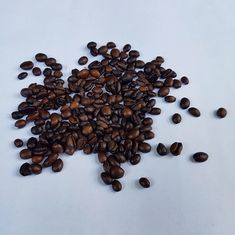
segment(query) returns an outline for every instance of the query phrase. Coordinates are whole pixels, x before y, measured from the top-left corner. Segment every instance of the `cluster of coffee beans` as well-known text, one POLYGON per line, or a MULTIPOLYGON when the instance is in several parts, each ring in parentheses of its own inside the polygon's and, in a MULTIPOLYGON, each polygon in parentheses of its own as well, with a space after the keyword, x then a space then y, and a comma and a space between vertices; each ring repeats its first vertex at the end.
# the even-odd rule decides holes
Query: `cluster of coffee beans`
MULTIPOLYGON (((35 54, 35 63, 44 63, 47 67, 43 70, 30 61, 23 62, 19 67, 25 71, 18 75, 18 79, 25 79, 28 75, 28 71, 32 70, 32 74, 36 76, 44 75, 43 84, 33 83, 19 92, 26 100, 18 105, 18 110, 12 113, 12 118, 16 119, 15 126, 21 129, 29 123, 34 123, 31 132, 34 136, 29 138, 26 143, 26 147, 20 151, 20 157, 25 160, 31 160, 22 165, 19 170, 21 175, 40 174, 43 168, 51 167, 53 172, 58 172, 62 170, 63 164, 60 154, 65 153, 72 156, 76 150, 81 150, 86 154, 97 153, 99 161, 102 165, 103 171, 100 176, 104 183, 112 186, 114 191, 119 191, 123 188, 119 179, 123 177, 125 172, 121 165, 127 162, 136 166, 141 160, 141 153, 150 152, 151 146, 146 141, 155 137, 152 131, 153 120, 146 115, 160 115, 161 109, 156 106, 155 97, 163 97, 165 101, 171 103, 176 101, 176 97, 170 95, 170 89, 177 89, 184 85, 190 83, 187 77, 176 79, 177 74, 171 69, 166 69, 162 66, 164 59, 160 56, 149 62, 145 62, 139 59, 140 53, 136 50, 132 50, 131 45, 127 44, 121 49, 117 49, 115 42, 109 42, 105 45, 98 47, 96 42, 89 42, 87 46, 91 55, 98 58, 81 69, 73 68, 65 86, 63 78, 62 66, 56 59, 41 53, 35 54)), ((184 97, 180 101, 180 107, 187 110, 190 114, 196 117, 200 117, 200 111, 194 107, 190 107, 190 100, 184 97)), ((182 143, 175 142, 171 145, 170 152, 176 156, 180 154, 183 147, 182 143)), ((163 144, 159 144, 156 151, 161 155, 165 155, 169 152, 163 144)), ((139 180, 140 185, 147 189, 150 185, 149 180, 142 176, 139 180)), ((208 156, 204 153, 199 153, 195 155, 195 161, 205 161, 208 156)), ((181 115, 177 113, 171 117, 174 124, 181 122, 181 115)), ((78 59, 78 64, 83 66, 87 64, 89 59, 85 56, 78 59)), ((22 140, 16 139, 14 143, 16 147, 22 147, 24 144, 22 140)), ((221 117, 226 115, 225 110, 218 110, 217 115, 221 117)))

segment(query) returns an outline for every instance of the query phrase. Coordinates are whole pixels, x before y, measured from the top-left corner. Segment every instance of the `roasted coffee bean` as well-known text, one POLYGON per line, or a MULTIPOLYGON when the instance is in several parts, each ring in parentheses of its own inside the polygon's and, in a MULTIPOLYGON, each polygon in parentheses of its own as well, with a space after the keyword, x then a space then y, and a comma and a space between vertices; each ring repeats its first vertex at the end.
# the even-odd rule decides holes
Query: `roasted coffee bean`
POLYGON ((18 79, 21 80, 25 79, 28 75, 28 73, 27 72, 23 72, 18 75, 18 79))
POLYGON ((140 53, 136 50, 133 50, 129 51, 129 56, 134 57, 139 57, 140 55, 140 53))
POLYGON ((141 158, 140 154, 137 154, 133 155, 130 159, 130 163, 133 165, 135 165, 139 163, 141 159, 141 158))
POLYGON ((173 114, 172 118, 172 122, 176 124, 180 123, 182 119, 180 114, 178 113, 174 113, 176 114, 173 114))
POLYGON ((99 152, 98 155, 98 159, 100 163, 104 163, 107 159, 107 155, 103 152, 99 152))
POLYGON ((189 84, 189 79, 186 77, 184 75, 181 79, 182 84, 186 85, 189 84))
POLYGON ((31 170, 33 174, 40 174, 42 170, 42 166, 39 164, 32 164, 31 166, 31 170))
POLYGON ((149 188, 150 186, 150 182, 147 178, 143 177, 142 176, 139 180, 139 184, 144 188, 149 188))
POLYGON ((80 65, 84 65, 88 62, 88 58, 85 56, 83 56, 79 58, 78 63, 80 65))
POLYGON ((85 125, 82 130, 82 133, 87 136, 88 135, 92 133, 93 131, 93 129, 91 125, 85 125))
POLYGON ((180 104, 179 104, 182 109, 187 109, 190 105, 190 100, 187 98, 185 97, 180 100, 180 104))
POLYGON ((37 138, 33 137, 30 137, 27 142, 27 148, 32 149, 36 147, 38 142, 37 138))
POLYGON ((159 143, 156 150, 157 150, 157 152, 160 156, 164 156, 168 154, 167 148, 166 148, 164 144, 160 143, 159 143))
POLYGON ((147 143, 143 142, 139 144, 139 151, 143 153, 147 153, 151 151, 151 145, 147 143))
POLYGON ((183 148, 183 147, 182 143, 178 142, 173 143, 170 147, 170 152, 175 156, 176 156, 180 155, 183 148))
POLYGON ((101 178, 103 182, 107 185, 108 185, 112 184, 113 180, 111 176, 106 172, 102 172, 100 175, 101 178))
POLYGON ((95 48, 97 45, 97 43, 92 41, 88 43, 87 46, 88 49, 95 48))
POLYGON ((222 108, 220 108, 216 111, 216 115, 220 118, 224 118, 227 114, 227 110, 226 109, 221 107, 222 108))
POLYGON ((161 113, 161 109, 159 108, 152 108, 150 112, 149 113, 153 115, 160 115, 161 113))
POLYGON ((29 97, 33 95, 32 90, 28 88, 23 88, 20 93, 21 95, 21 96, 25 97, 29 97))
POLYGON ((21 112, 17 111, 13 111, 15 112, 12 112, 11 117, 12 115, 12 119, 16 119, 14 120, 20 119, 24 116, 21 112))
POLYGON ((190 107, 188 110, 188 111, 192 116, 196 117, 200 117, 201 113, 200 112, 197 108, 193 107, 190 107))
POLYGON ((43 53, 39 53, 35 55, 35 59, 39 62, 45 62, 47 58, 47 55, 43 53))
POLYGON ((164 62, 164 58, 160 56, 157 56, 154 62, 156 65, 160 67, 164 62))
POLYGON ((105 45, 110 49, 117 47, 115 46, 117 45, 113 42, 109 42, 105 45))
POLYGON ((33 75, 38 76, 42 75, 40 74, 42 73, 40 68, 38 67, 34 67, 32 71, 33 75))
POLYGON ((123 177, 124 173, 124 171, 121 167, 117 166, 112 166, 110 169, 110 175, 113 179, 117 179, 123 177))
POLYGON ((42 133, 43 129, 41 126, 33 126, 31 129, 31 133, 35 135, 37 135, 41 133, 42 133))
POLYGON ((22 164, 19 170, 20 174, 23 176, 31 175, 32 173, 31 165, 29 163, 25 163, 23 164, 22 164))
POLYGON ((14 141, 14 145, 18 148, 22 147, 23 145, 23 141, 20 139, 15 139, 14 141))
POLYGON ((32 162, 36 164, 41 163, 39 162, 43 162, 41 161, 45 158, 44 157, 43 155, 33 155, 32 158, 32 162))
POLYGON ((116 180, 115 179, 112 183, 112 189, 116 192, 121 191, 122 187, 122 183, 121 185, 120 181, 116 180))
POLYGON ((101 46, 98 50, 99 54, 103 55, 104 53, 105 55, 108 51, 108 47, 106 46, 101 46))
POLYGON ((101 112, 104 116, 110 116, 112 114, 112 110, 110 106, 106 105, 102 107, 101 112))
POLYGON ((176 97, 169 95, 168 96, 164 96, 166 97, 164 98, 166 102, 171 103, 175 102, 176 101, 176 97))
POLYGON ((20 128, 21 128, 25 127, 26 123, 26 121, 22 119, 20 119, 15 122, 15 127, 20 128))
POLYGON ((158 92, 158 96, 160 97, 164 97, 168 95, 170 91, 168 87, 161 87, 158 92))
POLYGON ((204 152, 198 152, 193 155, 193 159, 197 162, 203 162, 207 160, 208 158, 208 154, 204 152))
POLYGON ((125 46, 124 44, 123 51, 126 52, 127 52, 131 50, 131 45, 130 44, 126 44, 125 46))
POLYGON ((124 107, 122 111, 122 115, 126 118, 128 118, 132 116, 133 112, 129 107, 124 107))
POLYGON ((60 172, 62 170, 63 166, 63 161, 61 159, 57 159, 52 165, 52 171, 55 172, 60 172))
POLYGON ((32 61, 26 61, 20 64, 20 68, 24 70, 31 70, 32 69, 34 65, 32 61))
POLYGON ((20 158, 24 159, 28 159, 31 158, 32 154, 31 150, 29 149, 24 149, 20 151, 20 158))
POLYGON ((51 76, 52 72, 53 71, 49 68, 45 68, 43 71, 43 75, 47 77, 51 76))
POLYGON ((56 63, 56 59, 54 58, 48 58, 45 60, 45 64, 48 66, 50 66, 55 63, 56 63))
POLYGON ((62 69, 62 65, 59 63, 53 63, 49 66, 55 71, 57 71, 62 69))
POLYGON ((181 87, 181 81, 177 79, 174 79, 173 82, 173 87, 177 89, 181 87))
POLYGON ((44 168, 45 167, 48 167, 52 165, 58 158, 59 155, 56 153, 51 153, 45 160, 43 163, 44 168))

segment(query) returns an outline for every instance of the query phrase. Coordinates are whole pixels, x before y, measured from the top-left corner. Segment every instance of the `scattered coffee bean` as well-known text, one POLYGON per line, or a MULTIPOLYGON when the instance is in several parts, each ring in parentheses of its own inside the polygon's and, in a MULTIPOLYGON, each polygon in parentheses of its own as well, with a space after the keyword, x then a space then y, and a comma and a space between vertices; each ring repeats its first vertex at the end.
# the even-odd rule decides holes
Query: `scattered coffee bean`
POLYGON ((92 41, 87 44, 87 48, 90 49, 95 48, 97 45, 97 43, 92 41))
POLYGON ((20 174, 23 176, 31 175, 32 173, 31 165, 29 163, 26 163, 22 164, 22 165, 19 170, 20 174))
POLYGON ((121 185, 120 181, 116 180, 115 179, 112 183, 112 189, 116 192, 121 191, 122 187, 122 183, 121 185))
POLYGON ((40 74, 42 73, 40 68, 38 67, 34 67, 32 71, 33 75, 38 76, 42 75, 40 74))
POLYGON ((180 114, 179 113, 175 113, 172 117, 172 122, 176 124, 180 123, 182 119, 180 114))
POLYGON ((150 112, 149 113, 153 115, 160 115, 161 113, 161 109, 159 108, 152 108, 150 112))
POLYGON ((216 111, 216 115, 221 118, 224 118, 227 114, 227 110, 226 109, 221 107, 222 108, 220 108, 216 111))
POLYGON ((187 77, 184 76, 181 78, 181 82, 185 85, 189 84, 189 79, 187 77))
POLYGON ((188 111, 192 116, 196 117, 200 117, 201 113, 200 112, 197 108, 193 107, 190 107, 188 110, 188 111))
POLYGON ((30 159, 32 155, 32 153, 30 149, 24 149, 20 151, 20 158, 23 159, 30 159))
POLYGON ((150 186, 150 182, 147 178, 143 177, 142 176, 139 180, 139 184, 144 188, 149 188, 150 186))
POLYGON ((133 165, 135 165, 139 163, 141 159, 141 158, 140 154, 137 154, 133 155, 130 159, 130 163, 133 165))
POLYGON ((20 64, 20 68, 24 70, 31 70, 32 69, 34 65, 32 61, 26 61, 20 64))
POLYGON ((164 156, 168 154, 167 148, 166 148, 164 144, 160 143, 159 143, 157 147, 157 152, 160 156, 164 156))
POLYGON ((112 166, 110 169, 110 175, 113 179, 117 179, 123 177, 124 173, 124 171, 121 167, 117 166, 112 166))
POLYGON ((180 155, 183 148, 183 146, 181 142, 177 142, 173 143, 170 147, 170 152, 175 156, 176 156, 180 155))
POLYGON ((169 96, 165 96, 165 98, 164 98, 166 102, 171 103, 175 102, 176 101, 176 97, 168 95, 169 96))
POLYGON ((23 72, 18 75, 18 79, 21 80, 25 79, 28 75, 28 73, 27 72, 23 72))
POLYGON ((45 64, 48 66, 52 66, 51 65, 56 63, 56 59, 54 58, 48 58, 45 60, 45 64))
POLYGON ((113 180, 111 176, 107 173, 106 172, 102 172, 100 176, 101 176, 101 178, 105 184, 109 185, 112 184, 113 180))
POLYGON ((15 122, 15 127, 20 128, 21 128, 25 127, 26 123, 26 121, 22 119, 20 119, 15 122))
POLYGON ((208 154, 203 152, 198 152, 193 155, 193 159, 197 162, 203 162, 207 160, 208 158, 208 154))
POLYGON ((181 99, 180 102, 180 107, 183 109, 187 109, 190 105, 190 100, 187 98, 185 97, 181 99))
POLYGON ((33 174, 40 174, 42 170, 42 166, 38 164, 32 164, 31 166, 31 170, 33 174))
POLYGON ((85 56, 83 56, 79 58, 78 63, 80 65, 84 65, 88 62, 88 58, 85 56))
POLYGON ((22 147, 23 145, 23 141, 20 139, 15 139, 14 141, 14 145, 18 148, 22 147))
POLYGON ((35 59, 39 62, 45 62, 47 58, 47 55, 43 53, 39 53, 35 55, 35 59))
POLYGON ((61 159, 57 159, 52 165, 52 171, 55 172, 60 172, 62 170, 63 166, 63 161, 61 159))

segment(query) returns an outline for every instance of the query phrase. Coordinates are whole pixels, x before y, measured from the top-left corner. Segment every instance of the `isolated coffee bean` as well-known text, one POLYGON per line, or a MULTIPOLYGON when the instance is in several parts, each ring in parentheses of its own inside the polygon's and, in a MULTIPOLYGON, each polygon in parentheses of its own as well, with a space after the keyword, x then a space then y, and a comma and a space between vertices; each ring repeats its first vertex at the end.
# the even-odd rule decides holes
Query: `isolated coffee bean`
POLYGON ((181 99, 180 102, 180 107, 183 109, 187 109, 190 105, 190 100, 187 98, 185 97, 181 99))
POLYGON ((97 45, 97 43, 92 41, 88 43, 87 46, 88 49, 95 48, 97 45))
POLYGON ((131 45, 130 44, 126 44, 125 46, 124 44, 123 51, 126 52, 127 52, 131 50, 131 45))
POLYGON ((133 165, 135 165, 139 163, 141 159, 141 158, 140 154, 137 154, 133 155, 130 159, 130 163, 133 165))
POLYGON ((139 144, 139 151, 143 153, 147 153, 151 151, 151 145, 147 143, 143 142, 139 144))
POLYGON ((120 181, 116 180, 115 179, 112 183, 112 189, 116 192, 121 191, 122 187, 122 183, 121 185, 120 181))
POLYGON ((184 75, 181 79, 182 84, 186 85, 189 84, 189 79, 186 77, 184 75))
POLYGON ((20 128, 21 128, 25 127, 26 123, 26 121, 22 119, 20 119, 15 122, 15 127, 20 128))
POLYGON ((182 119, 180 114, 179 113, 175 113, 172 117, 172 122, 176 124, 180 123, 182 119))
POLYGON ((18 75, 18 79, 21 80, 25 79, 28 75, 28 73, 27 72, 23 72, 18 75))
POLYGON ((173 82, 173 87, 177 89, 181 87, 181 81, 177 79, 174 79, 173 82))
POLYGON ((31 166, 31 170, 33 174, 40 174, 42 170, 42 166, 38 164, 32 164, 31 166))
POLYGON ((23 176, 31 175, 32 174, 31 165, 29 163, 25 163, 23 164, 22 164, 19 170, 20 174, 23 176))
POLYGON ((175 156, 176 156, 180 155, 183 148, 183 147, 182 143, 178 142, 173 143, 170 147, 170 152, 175 156))
POLYGON ((83 56, 79 58, 78 63, 80 65, 84 65, 88 62, 88 58, 85 56, 83 56))
POLYGON ((168 152, 167 149, 164 144, 160 143, 159 143, 156 150, 157 150, 157 152, 160 156, 164 156, 167 155, 168 152))
POLYGON ((121 167, 117 166, 112 166, 110 169, 110 175, 113 179, 117 179, 123 177, 124 173, 124 171, 121 167))
POLYGON ((200 117, 201 113, 200 112, 197 108, 193 107, 190 107, 188 110, 188 111, 192 116, 196 117, 200 117))
POLYGON ((175 102, 176 101, 176 97, 168 95, 169 96, 165 96, 165 98, 164 98, 166 102, 171 103, 175 102))
POLYGON ((193 155, 193 159, 197 162, 203 162, 207 160, 208 158, 208 154, 204 152, 198 152, 193 155))
POLYGON ((11 113, 12 119, 16 119, 14 120, 20 119, 24 116, 21 112, 17 111, 15 111, 11 113))
POLYGON ((113 42, 109 42, 105 45, 110 49, 117 47, 115 46, 117 45, 113 42))
POLYGON ((107 173, 106 172, 102 172, 100 176, 101 176, 101 178, 105 184, 109 185, 112 184, 113 180, 111 176, 107 173))
POLYGON ((22 147, 23 145, 23 141, 20 139, 15 139, 14 141, 14 145, 18 148, 22 147))
POLYGON ((150 112, 149 113, 153 115, 160 115, 161 113, 161 109, 159 108, 152 108, 150 112))
POLYGON ((20 158, 23 159, 28 159, 32 157, 32 153, 30 149, 24 149, 20 151, 20 158))
POLYGON ((142 176, 139 180, 139 184, 144 188, 149 188, 150 186, 150 182, 147 178, 143 177, 142 176))
POLYGON ((52 165, 52 171, 55 172, 60 172, 62 170, 63 166, 63 161, 61 159, 57 159, 52 165))
POLYGON ((45 62, 47 58, 47 55, 43 53, 38 53, 35 55, 35 59, 39 62, 45 62))
POLYGON ((31 70, 32 69, 34 65, 32 61, 26 61, 20 64, 20 68, 24 70, 31 70))
POLYGON ((38 76, 42 75, 40 74, 42 73, 40 68, 38 67, 34 67, 32 71, 33 75, 38 76))
POLYGON ((216 115, 221 118, 224 118, 227 114, 227 110, 226 109, 221 107, 222 108, 220 108, 216 111, 216 115))

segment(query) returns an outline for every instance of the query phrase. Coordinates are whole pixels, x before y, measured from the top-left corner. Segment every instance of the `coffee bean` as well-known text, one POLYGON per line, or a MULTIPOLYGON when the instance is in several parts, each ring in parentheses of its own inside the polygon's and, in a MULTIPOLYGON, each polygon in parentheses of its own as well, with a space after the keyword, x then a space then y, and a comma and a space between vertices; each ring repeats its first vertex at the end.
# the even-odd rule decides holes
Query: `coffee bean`
POLYGON ((147 143, 143 142, 139 144, 139 151, 143 153, 147 153, 151 151, 151 145, 147 143))
POLYGON ((189 84, 189 79, 187 77, 184 76, 181 78, 181 82, 185 85, 189 84))
POLYGON ((52 171, 55 172, 60 172, 62 170, 63 166, 63 161, 61 159, 57 159, 52 165, 52 171))
POLYGON ((42 170, 42 166, 38 164, 32 164, 31 166, 31 170, 33 174, 40 174, 42 170))
POLYGON ((101 112, 104 116, 110 116, 112 114, 112 110, 110 106, 106 105, 102 107, 101 112))
POLYGON ((182 119, 180 114, 178 113, 174 113, 176 114, 173 114, 172 118, 172 122, 176 124, 180 123, 182 119))
POLYGON ((45 62, 47 58, 47 55, 43 53, 39 53, 35 55, 35 59, 39 62, 45 62))
POLYGON ((183 148, 183 147, 182 143, 178 142, 174 142, 170 147, 170 152, 175 156, 176 156, 180 155, 183 148))
POLYGON ((200 112, 197 108, 193 107, 190 107, 188 110, 188 111, 192 116, 196 117, 200 117, 201 113, 200 112))
POLYGON ((158 92, 158 96, 160 97, 164 97, 168 95, 170 91, 168 87, 161 87, 158 92))
POLYGON ((134 57, 139 57, 140 55, 140 53, 136 50, 133 50, 129 51, 129 56, 134 57))
POLYGON ((107 155, 103 152, 99 152, 98 155, 98 159, 100 163, 104 163, 107 159, 107 155))
POLYGON ((204 152, 198 152, 193 155, 193 159, 197 162, 203 162, 207 160, 208 158, 208 154, 204 152))
POLYGON ((153 115, 160 115, 161 113, 161 109, 159 108, 152 108, 150 112, 149 113, 153 115))
POLYGON ((53 71, 49 68, 45 68, 43 71, 43 75, 47 77, 51 76, 52 72, 53 71))
POLYGON ((42 75, 40 74, 42 73, 40 68, 38 67, 34 67, 32 71, 33 75, 38 76, 42 75))
POLYGON ((87 46, 88 49, 95 48, 97 45, 97 43, 92 41, 88 43, 87 46))
POLYGON ((62 65, 59 63, 53 63, 49 66, 55 71, 57 71, 62 69, 62 65))
POLYGON ((227 110, 226 109, 221 107, 222 108, 220 108, 216 111, 216 115, 221 118, 224 118, 227 114, 227 110))
POLYGON ((92 133, 93 131, 93 129, 91 125, 85 125, 83 128, 82 132, 84 135, 88 135, 92 133))
POLYGON ((185 97, 181 99, 180 102, 180 107, 183 109, 187 109, 190 105, 190 100, 187 98, 185 97))
POLYGON ((108 47, 106 46, 101 46, 98 50, 99 54, 103 55, 104 53, 105 55, 108 51, 108 47))
POLYGON ((78 63, 80 65, 84 65, 88 62, 88 58, 85 56, 83 56, 79 58, 78 63))
POLYGON ((14 145, 18 148, 22 147, 23 145, 23 141, 20 139, 15 139, 14 141, 14 145))
POLYGON ((15 127, 20 128, 21 128, 25 127, 26 123, 26 121, 22 119, 20 119, 15 122, 15 127))
POLYGON ((164 96, 166 97, 164 98, 166 102, 171 103, 176 101, 176 97, 169 95, 168 96, 164 96))
POLYGON ((131 50, 131 45, 130 44, 126 44, 125 46, 124 44, 123 51, 126 52, 127 52, 131 50))
POLYGON ((181 87, 181 81, 177 79, 174 79, 173 82, 173 87, 177 89, 181 87))
POLYGON ((28 75, 28 73, 27 72, 23 72, 18 75, 18 79, 21 80, 25 79, 28 75))
POLYGON ((147 178, 143 177, 142 176, 139 180, 139 184, 144 188, 149 188, 150 186, 150 182, 147 178))
POLYGON ((45 158, 44 157, 43 155, 33 155, 32 158, 32 162, 36 164, 41 163, 39 162, 43 162, 41 161, 45 158))
POLYGON ((116 192, 121 191, 122 187, 122 183, 121 185, 120 181, 116 180, 115 179, 112 183, 112 189, 116 192))
POLYGON ((32 61, 26 61, 20 64, 20 68, 24 70, 31 70, 32 69, 34 65, 32 61))
POLYGON ((27 88, 23 88, 20 93, 21 95, 21 96, 25 97, 29 97, 33 95, 33 93, 31 89, 27 88))
POLYGON ((121 167, 117 166, 112 166, 110 169, 110 175, 113 179, 117 179, 123 177, 124 173, 124 171, 121 167))
POLYGON ((19 170, 20 174, 23 176, 31 175, 32 174, 31 165, 29 163, 25 163, 23 164, 22 164, 19 170))
POLYGON ((101 176, 101 178, 106 185, 108 185, 112 184, 113 180, 111 176, 107 173, 106 172, 102 172, 100 176, 101 176))
POLYGON ((52 58, 48 58, 45 60, 45 64, 48 66, 52 66, 51 65, 56 63, 56 59, 51 57, 52 58))
POLYGON ((157 56, 155 60, 155 64, 160 67, 164 62, 164 58, 160 56, 157 56))
POLYGON ((31 158, 32 154, 31 150, 29 149, 24 149, 20 151, 20 158, 23 159, 27 159, 31 158))
POLYGON ((105 45, 110 49, 117 47, 115 46, 117 45, 113 42, 109 42, 105 45))
POLYGON ((167 148, 166 148, 164 144, 160 143, 159 143, 156 150, 157 150, 157 151, 160 156, 164 156, 168 154, 167 148))
POLYGON ((43 167, 48 167, 52 165, 58 158, 59 155, 56 153, 52 153, 48 155, 48 156, 43 163, 43 167))
POLYGON ((124 107, 122 111, 123 116, 126 118, 128 118, 132 116, 133 112, 129 107, 124 107))
POLYGON ((13 111, 15 112, 12 112, 11 117, 12 115, 12 119, 16 119, 14 120, 20 119, 24 116, 21 112, 17 111, 13 111))
POLYGON ((140 154, 137 154, 133 155, 130 159, 130 163, 133 165, 135 165, 139 163, 141 159, 141 158, 140 154))

